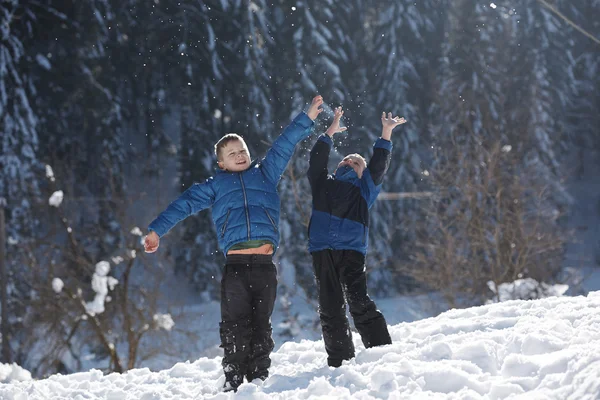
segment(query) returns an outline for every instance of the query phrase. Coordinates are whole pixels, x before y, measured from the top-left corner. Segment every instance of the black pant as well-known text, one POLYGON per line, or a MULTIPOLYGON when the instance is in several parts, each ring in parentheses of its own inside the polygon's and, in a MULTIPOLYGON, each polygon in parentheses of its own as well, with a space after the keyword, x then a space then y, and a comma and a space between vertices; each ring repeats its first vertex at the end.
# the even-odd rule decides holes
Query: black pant
POLYGON ((360 252, 349 250, 323 250, 312 253, 313 265, 318 288, 319 304, 319 311, 325 346, 328 356, 328 365, 336 367, 341 365, 342 360, 348 360, 354 357, 355 352, 348 320, 346 315, 345 298, 356 328, 361 336, 362 341, 366 348, 388 344, 392 344, 385 319, 367 293, 367 288, 365 268, 365 256, 360 252))
POLYGON ((221 346, 224 350, 224 355, 222 363, 227 383, 235 389, 242 383, 245 375, 249 382, 256 378, 265 379, 268 375, 268 369, 271 363, 270 354, 275 346, 272 337, 271 316, 275 302, 277 285, 276 268, 272 261, 272 257, 267 255, 228 255, 221 283, 221 319, 220 328, 221 346))

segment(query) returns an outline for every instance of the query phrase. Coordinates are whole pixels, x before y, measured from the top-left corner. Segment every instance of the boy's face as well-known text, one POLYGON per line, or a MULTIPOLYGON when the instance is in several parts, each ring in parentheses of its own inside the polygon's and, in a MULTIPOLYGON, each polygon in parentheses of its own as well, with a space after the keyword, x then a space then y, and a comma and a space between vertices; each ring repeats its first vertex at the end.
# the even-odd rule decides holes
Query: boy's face
POLYGON ((354 169, 359 179, 362 178, 362 175, 366 167, 365 161, 361 158, 353 155, 348 155, 338 164, 337 168, 344 166, 349 166, 354 169))
POLYGON ((220 152, 220 159, 218 160, 218 164, 221 169, 231 172, 239 172, 248 169, 250 165, 250 155, 245 142, 238 140, 233 140, 225 145, 220 152))

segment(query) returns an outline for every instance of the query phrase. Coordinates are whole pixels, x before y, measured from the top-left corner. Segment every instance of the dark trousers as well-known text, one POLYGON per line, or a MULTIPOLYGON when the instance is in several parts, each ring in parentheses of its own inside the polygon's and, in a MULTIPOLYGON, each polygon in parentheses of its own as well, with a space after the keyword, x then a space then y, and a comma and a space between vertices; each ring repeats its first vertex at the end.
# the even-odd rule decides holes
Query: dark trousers
POLYGON ((272 337, 271 316, 275 303, 277 284, 276 268, 272 261, 272 257, 265 255, 228 255, 221 283, 221 319, 220 328, 221 346, 224 350, 224 355, 222 363, 227 383, 235 389, 242 383, 245 376, 249 382, 256 378, 265 379, 268 375, 268 370, 271 363, 270 354, 275 346, 272 337))
POLYGON ((346 314, 346 300, 355 326, 366 348, 388 344, 392 344, 385 319, 367 293, 365 257, 362 253, 350 250, 324 250, 312 253, 313 265, 318 288, 319 306, 319 311, 325 346, 328 356, 328 365, 336 367, 341 365, 342 360, 348 360, 354 357, 355 353, 351 332, 346 314))

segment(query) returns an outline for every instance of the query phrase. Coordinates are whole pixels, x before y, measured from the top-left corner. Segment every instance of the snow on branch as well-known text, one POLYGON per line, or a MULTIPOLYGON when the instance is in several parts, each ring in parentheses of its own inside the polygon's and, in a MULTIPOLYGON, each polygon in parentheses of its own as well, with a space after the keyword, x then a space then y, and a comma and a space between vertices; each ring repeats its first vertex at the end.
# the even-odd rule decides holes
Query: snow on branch
POLYGON ((92 279, 92 288, 96 294, 94 300, 91 302, 86 303, 86 310, 91 316, 102 313, 105 311, 104 305, 106 301, 110 301, 110 297, 108 295, 108 291, 113 290, 117 283, 118 285, 118 280, 108 275, 110 271, 110 264, 106 261, 101 261, 96 264, 96 269, 92 279))

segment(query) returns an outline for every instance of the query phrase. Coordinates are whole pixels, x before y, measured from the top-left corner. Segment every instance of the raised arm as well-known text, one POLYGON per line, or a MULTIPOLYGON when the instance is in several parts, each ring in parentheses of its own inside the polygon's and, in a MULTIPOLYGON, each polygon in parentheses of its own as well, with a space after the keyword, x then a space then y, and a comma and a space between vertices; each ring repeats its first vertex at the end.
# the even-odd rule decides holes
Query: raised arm
POLYGON ((286 127, 283 132, 275 141, 260 164, 261 169, 265 175, 272 183, 277 184, 286 168, 288 163, 292 156, 296 146, 300 141, 309 136, 312 131, 314 125, 314 121, 323 110, 319 107, 323 104, 323 100, 321 96, 316 96, 312 101, 307 113, 302 112, 295 117, 291 124, 286 127))
POLYGON ((332 123, 325 133, 321 135, 313 147, 310 154, 309 168, 307 173, 309 181, 313 190, 318 186, 321 181, 327 178, 328 171, 327 167, 331 148, 333 144, 332 138, 335 133, 346 131, 347 127, 340 127, 340 120, 343 115, 342 106, 336 108, 334 114, 334 119, 332 123))
POLYGON ((367 167, 374 184, 379 186, 383 182, 383 178, 389 167, 391 156, 392 145, 391 140, 392 131, 397 126, 405 123, 407 121, 403 118, 397 117, 392 117, 392 113, 388 113, 387 118, 384 111, 382 115, 382 133, 380 138, 374 144, 373 156, 371 158, 367 167))
POLYGON ((159 238, 163 236, 179 222, 189 216, 212 206, 215 197, 215 193, 213 187, 213 179, 209 178, 204 183, 192 185, 166 208, 156 219, 151 222, 148 228, 150 232, 146 237, 145 242, 145 251, 149 253, 155 252, 159 245, 159 238))

